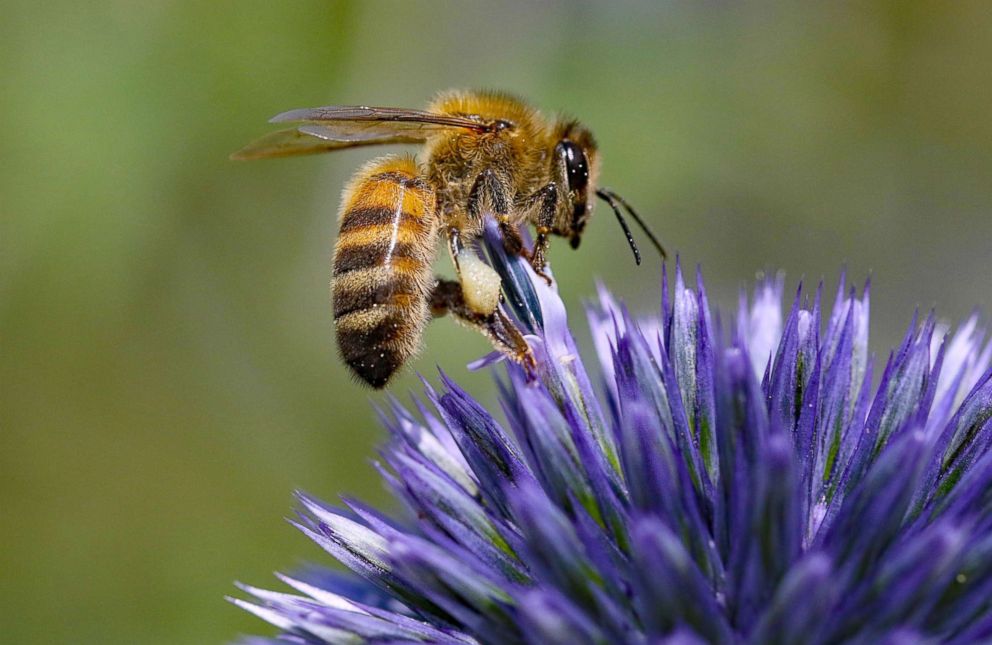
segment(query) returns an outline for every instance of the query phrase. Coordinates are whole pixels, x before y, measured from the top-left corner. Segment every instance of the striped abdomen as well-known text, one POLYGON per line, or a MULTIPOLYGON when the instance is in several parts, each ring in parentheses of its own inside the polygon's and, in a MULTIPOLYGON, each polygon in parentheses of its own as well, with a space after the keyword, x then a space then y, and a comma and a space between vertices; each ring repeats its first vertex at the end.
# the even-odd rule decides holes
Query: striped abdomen
POLYGON ((356 375, 373 387, 381 389, 398 368, 418 350, 423 329, 430 317, 428 298, 433 281, 431 265, 434 259, 437 229, 434 192, 418 175, 415 163, 410 158, 376 160, 358 172, 345 190, 340 219, 340 232, 334 254, 332 287, 335 324, 339 348, 343 358, 356 375))

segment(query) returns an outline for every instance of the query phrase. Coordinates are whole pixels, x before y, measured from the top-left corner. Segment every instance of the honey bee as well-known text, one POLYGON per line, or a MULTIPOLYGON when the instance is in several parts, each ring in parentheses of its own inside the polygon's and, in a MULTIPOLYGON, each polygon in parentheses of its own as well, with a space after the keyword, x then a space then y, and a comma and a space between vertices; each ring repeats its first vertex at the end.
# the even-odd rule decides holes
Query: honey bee
POLYGON ((664 249, 634 210, 616 193, 598 186, 599 154, 591 132, 577 121, 561 117, 549 118, 515 97, 503 93, 451 91, 438 96, 425 111, 361 106, 334 106, 294 110, 272 117, 271 122, 296 124, 269 134, 231 155, 233 159, 289 157, 378 144, 421 144, 420 164, 411 156, 384 156, 361 167, 344 189, 339 216, 340 233, 334 249, 332 287, 334 321, 340 354, 355 375, 373 388, 383 388, 394 373, 419 350, 423 330, 431 318, 449 314, 488 337, 497 350, 530 369, 535 361, 521 332, 500 307, 500 277, 471 251, 489 217, 499 225, 507 251, 526 258, 539 276, 551 281, 545 272, 550 235, 568 238, 573 249, 578 247, 593 210, 592 194, 610 204, 639 265, 640 254, 622 214, 621 207, 638 223, 664 257, 664 249), (432 268, 439 241, 445 240, 459 280, 435 278, 432 268), (531 250, 525 246, 519 228, 533 223, 536 234, 531 250))

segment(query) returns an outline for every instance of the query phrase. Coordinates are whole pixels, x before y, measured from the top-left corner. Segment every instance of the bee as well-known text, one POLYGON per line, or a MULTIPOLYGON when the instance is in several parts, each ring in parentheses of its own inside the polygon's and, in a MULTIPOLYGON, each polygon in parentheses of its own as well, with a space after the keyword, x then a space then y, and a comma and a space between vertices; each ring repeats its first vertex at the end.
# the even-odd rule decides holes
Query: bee
POLYGON ((599 153, 591 131, 574 119, 545 116, 519 99, 499 92, 453 91, 439 95, 425 110, 356 106, 334 106, 292 110, 275 116, 270 122, 294 125, 266 135, 231 155, 235 159, 287 157, 381 144, 416 144, 422 146, 419 161, 410 156, 386 156, 372 160, 357 171, 344 190, 339 213, 340 232, 334 250, 331 286, 336 334, 341 357, 355 375, 373 388, 381 388, 418 351, 425 326, 432 318, 448 314, 485 335, 502 354, 532 370, 535 361, 521 332, 500 307, 500 277, 472 251, 489 217, 499 226, 507 251, 526 258, 539 276, 552 283, 545 270, 551 235, 564 237, 577 249, 593 211, 592 194, 606 201, 617 216, 638 265, 641 257, 620 208, 638 223, 664 257, 663 247, 628 203, 613 191, 598 187, 599 153), (459 280, 435 278, 432 268, 438 244, 446 243, 459 280), (526 246, 519 228, 531 223, 536 230, 532 249, 526 246))

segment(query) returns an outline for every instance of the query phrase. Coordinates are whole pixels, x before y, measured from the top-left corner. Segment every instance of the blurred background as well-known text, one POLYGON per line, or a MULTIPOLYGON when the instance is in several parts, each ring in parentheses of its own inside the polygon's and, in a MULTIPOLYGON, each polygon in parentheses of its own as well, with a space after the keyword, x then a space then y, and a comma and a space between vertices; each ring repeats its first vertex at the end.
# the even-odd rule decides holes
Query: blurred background
MULTIPOLYGON (((348 177, 373 151, 254 163, 230 163, 227 154, 268 130, 267 118, 289 108, 345 102, 420 107, 439 89, 470 86, 510 89, 548 110, 564 109, 586 121, 601 142, 605 182, 632 200, 688 266, 703 265, 711 296, 725 310, 735 308, 737 290, 765 269, 785 269, 790 290, 800 277, 833 288, 843 265, 857 282, 872 274, 872 347, 886 353, 919 305, 953 321, 992 303, 992 15, 986 2, 724 3, 475 3, 194 1, 0 2, 0 217, 0 639, 5 642, 214 643, 271 629, 221 600, 236 580, 278 587, 270 572, 310 560, 331 561, 286 523, 295 487, 332 499, 341 492, 388 504, 369 461, 383 436, 369 402, 383 399, 353 385, 335 356, 327 285, 338 195, 348 177)), ((554 244, 550 256, 578 329, 585 330, 580 304, 600 277, 640 312, 655 309, 660 261, 649 253, 636 270, 612 217, 600 211, 579 252, 554 244)), ((429 328, 425 353, 391 391, 401 397, 418 388, 414 369, 434 378, 438 364, 491 402, 487 374, 465 375, 464 363, 489 350, 482 338, 443 319, 429 328)))

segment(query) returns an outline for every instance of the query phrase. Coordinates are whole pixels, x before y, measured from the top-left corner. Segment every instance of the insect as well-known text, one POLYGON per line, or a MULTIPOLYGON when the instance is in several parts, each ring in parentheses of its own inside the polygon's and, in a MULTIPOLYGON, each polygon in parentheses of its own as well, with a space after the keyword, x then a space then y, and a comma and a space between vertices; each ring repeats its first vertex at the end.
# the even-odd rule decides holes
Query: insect
POLYGON ((488 337, 496 349, 530 369, 535 361, 522 334, 500 308, 500 278, 471 251, 489 217, 499 225, 507 251, 527 258, 534 270, 550 283, 545 271, 550 236, 567 237, 573 249, 578 247, 593 210, 592 194, 606 201, 614 211, 639 265, 641 257, 620 208, 636 221, 664 257, 664 249, 634 210, 617 193, 596 186, 599 167, 598 149, 590 131, 576 120, 546 117, 516 97, 501 93, 452 91, 439 95, 425 111, 361 106, 334 106, 294 110, 274 116, 270 122, 295 125, 266 135, 233 154, 232 159, 287 157, 381 144, 421 144, 420 162, 409 156, 385 156, 369 162, 354 175, 343 192, 339 217, 340 232, 334 249, 332 289, 336 336, 342 358, 357 377, 374 388, 383 388, 394 373, 418 351, 425 326, 432 318, 449 314, 488 337), (432 266, 438 245, 443 239, 455 265, 458 281, 434 277, 432 266), (526 248, 519 227, 533 223, 536 234, 532 248, 526 248))

